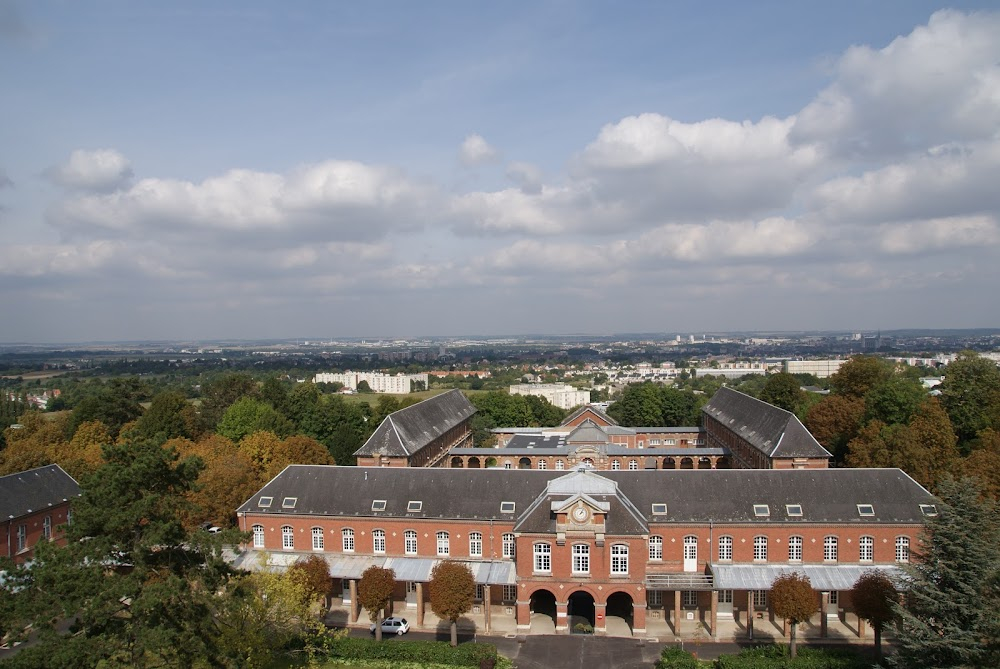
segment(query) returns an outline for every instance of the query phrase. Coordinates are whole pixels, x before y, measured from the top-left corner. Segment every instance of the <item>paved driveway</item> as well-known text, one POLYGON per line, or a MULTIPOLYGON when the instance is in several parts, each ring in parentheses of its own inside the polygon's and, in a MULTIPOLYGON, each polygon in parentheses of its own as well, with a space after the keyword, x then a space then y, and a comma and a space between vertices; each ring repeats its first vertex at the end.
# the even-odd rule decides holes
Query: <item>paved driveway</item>
POLYGON ((599 637, 579 635, 556 635, 552 636, 529 636, 522 642, 507 639, 491 640, 503 654, 514 659, 518 669, 649 669, 659 656, 660 647, 656 645, 641 645, 634 639, 599 637))

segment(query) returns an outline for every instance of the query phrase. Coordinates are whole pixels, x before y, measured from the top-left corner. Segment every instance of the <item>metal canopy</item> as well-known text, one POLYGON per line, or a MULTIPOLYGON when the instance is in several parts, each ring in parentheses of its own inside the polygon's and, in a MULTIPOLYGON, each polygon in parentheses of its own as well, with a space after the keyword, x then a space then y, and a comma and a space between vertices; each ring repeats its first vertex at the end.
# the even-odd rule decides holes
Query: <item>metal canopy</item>
POLYGON ((821 591, 838 591, 851 590, 863 572, 876 568, 887 573, 889 577, 895 581, 902 581, 905 573, 897 566, 891 565, 731 565, 711 564, 710 568, 713 574, 715 588, 722 590, 769 590, 776 578, 784 574, 797 573, 808 577, 814 590, 821 591))

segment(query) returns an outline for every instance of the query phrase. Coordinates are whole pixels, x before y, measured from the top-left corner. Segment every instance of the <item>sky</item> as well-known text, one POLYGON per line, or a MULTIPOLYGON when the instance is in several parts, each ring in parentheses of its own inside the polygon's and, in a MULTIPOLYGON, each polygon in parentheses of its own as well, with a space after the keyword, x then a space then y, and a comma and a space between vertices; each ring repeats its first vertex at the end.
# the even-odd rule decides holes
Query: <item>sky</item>
POLYGON ((914 0, 814 2, 529 1, 191 2, 0 0, 0 342, 387 337, 495 335, 997 327, 1000 302, 1000 12, 993 1, 944 4, 914 0))

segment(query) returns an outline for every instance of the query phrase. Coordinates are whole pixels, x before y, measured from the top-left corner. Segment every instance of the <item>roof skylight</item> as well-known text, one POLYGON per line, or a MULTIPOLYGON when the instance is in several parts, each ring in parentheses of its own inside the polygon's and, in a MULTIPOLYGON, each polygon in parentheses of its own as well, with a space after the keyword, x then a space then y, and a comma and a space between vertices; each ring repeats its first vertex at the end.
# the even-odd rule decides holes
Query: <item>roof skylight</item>
POLYGON ((372 504, 372 511, 385 511, 386 507, 386 500, 374 500, 372 504))
POLYGON ((770 510, 768 504, 754 504, 753 507, 754 515, 758 517, 770 517, 770 510))
POLYGON ((786 514, 791 517, 799 517, 803 515, 802 510, 802 506, 799 504, 786 504, 786 514))
POLYGON ((515 513, 515 502, 507 501, 502 501, 500 509, 501 513, 515 513))
POLYGON ((296 505, 297 501, 297 497, 285 497, 282 502, 282 509, 294 509, 296 505))
POLYGON ((422 501, 412 500, 408 502, 407 508, 407 512, 420 512, 422 509, 422 501))
POLYGON ((272 505, 273 497, 267 496, 261 496, 258 501, 258 506, 262 508, 268 508, 272 505))
POLYGON ((668 508, 666 503, 652 503, 652 514, 657 515, 662 515, 667 514, 667 510, 668 508))
POLYGON ((858 512, 861 517, 873 517, 875 513, 873 505, 869 504, 858 504, 857 506, 858 512))
POLYGON ((937 515, 937 510, 936 505, 932 504, 921 504, 919 505, 921 513, 925 516, 932 517, 937 515))

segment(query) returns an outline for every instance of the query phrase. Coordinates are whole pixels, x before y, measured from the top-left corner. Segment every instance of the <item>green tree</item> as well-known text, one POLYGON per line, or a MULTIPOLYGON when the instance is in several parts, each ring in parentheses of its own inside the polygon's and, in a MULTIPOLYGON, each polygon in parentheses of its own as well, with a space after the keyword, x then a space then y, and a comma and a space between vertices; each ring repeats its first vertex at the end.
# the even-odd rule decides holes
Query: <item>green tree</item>
POLYGON ((904 375, 894 375, 876 385, 865 394, 864 399, 865 411, 864 418, 865 422, 876 419, 888 424, 904 424, 908 422, 918 407, 927 397, 927 393, 918 380, 904 375))
POLYGON ((457 646, 457 620, 471 609, 475 594, 475 581, 472 573, 466 565, 455 561, 445 560, 436 564, 432 571, 429 586, 430 598, 433 612, 441 619, 450 621, 451 635, 451 646, 457 646))
POLYGON ((782 372, 768 376, 768 377, 758 399, 793 413, 805 398, 805 393, 800 388, 800 384, 797 378, 790 374, 782 372))
POLYGON ((257 383, 249 374, 241 373, 235 373, 224 375, 202 385, 201 394, 201 414, 209 429, 214 429, 229 407, 238 400, 244 397, 258 398, 260 393, 257 383))
POLYGON ((222 537, 201 532, 189 536, 180 523, 179 512, 202 467, 195 457, 178 462, 176 454, 149 442, 104 447, 106 464, 82 482, 83 495, 74 506, 73 523, 67 527, 68 544, 63 547, 45 542, 38 543, 31 568, 8 567, 2 597, 12 598, 0 627, 21 631, 30 623, 37 636, 32 653, 20 654, 9 661, 11 666, 84 667, 128 667, 193 666, 198 662, 219 663, 214 612, 219 590, 225 586, 229 571, 221 555, 222 537), (69 618, 75 621, 67 634, 54 624, 69 618), (47 657, 45 665, 32 664, 32 658, 47 657))
POLYGON ((381 628, 381 621, 384 617, 384 611, 389 607, 395 586, 395 572, 391 569, 387 569, 373 565, 364 571, 358 585, 358 600, 360 604, 368 613, 370 619, 375 626, 375 632, 376 640, 381 641, 382 637, 381 628))
POLYGON ((902 605, 897 607, 898 621, 895 625, 896 653, 891 659, 893 666, 917 669, 1000 666, 1000 620, 996 613, 1000 601, 997 576, 1000 563, 1000 519, 994 502, 982 498, 976 481, 972 479, 948 479, 940 485, 937 515, 928 519, 921 547, 907 568, 908 582, 902 605))
POLYGON ((217 432, 235 442, 239 441, 248 434, 261 431, 270 431, 282 436, 290 434, 294 428, 290 422, 267 403, 250 397, 242 397, 232 404, 227 410, 218 424, 217 432))
POLYGON ((895 607, 898 603, 899 597, 895 585, 885 572, 877 569, 863 571, 851 590, 851 602, 858 616, 862 619, 868 621, 874 630, 877 659, 881 663, 882 653, 882 632, 895 618, 895 607))
POLYGON ((790 622, 790 655, 793 660, 797 656, 797 628, 800 623, 805 622, 818 610, 816 595, 807 576, 792 572, 777 577, 772 584, 770 595, 774 611, 776 615, 790 622))
POLYGON ((66 431, 67 438, 71 439, 79 425, 86 422, 101 421, 108 430, 112 438, 117 438, 122 427, 140 417, 144 411, 139 401, 143 396, 133 383, 112 383, 81 400, 73 409, 66 431))
POLYGON ((974 451, 962 462, 962 468, 965 476, 978 478, 982 490, 984 495, 996 501, 1000 499, 1000 432, 990 429, 982 432, 976 441, 974 451))
POLYGON ((966 455, 970 451, 972 442, 981 431, 990 428, 1000 429, 1000 368, 991 360, 981 357, 973 351, 963 351, 945 369, 945 378, 938 388, 941 392, 941 400, 959 437, 961 451, 966 455))
POLYGON ((357 392, 363 394, 369 394, 373 392, 369 384, 366 380, 361 380, 357 385, 357 392))
POLYGON ((830 384, 833 391, 837 394, 852 397, 863 398, 871 389, 890 378, 893 372, 892 365, 878 357, 858 355, 852 357, 839 368, 837 372, 830 377, 830 384))
POLYGON ((285 415, 289 415, 287 403, 289 399, 289 394, 286 387, 277 376, 270 376, 265 380, 260 389, 260 393, 261 399, 269 404, 277 411, 285 415))
POLYGON ((660 401, 660 394, 657 385, 649 382, 638 384, 632 384, 628 386, 617 401, 609 407, 608 414, 617 421, 620 425, 630 427, 657 426, 662 422, 663 410, 660 401))
POLYGON ((199 419, 193 406, 188 403, 184 395, 177 391, 163 391, 153 396, 150 406, 136 421, 133 434, 135 438, 152 440, 161 443, 176 437, 195 438, 201 433, 198 425, 199 419))
POLYGON ((327 598, 330 593, 332 583, 329 571, 329 564, 319 555, 313 554, 296 561, 289 569, 289 573, 303 584, 306 597, 309 603, 322 601, 325 607, 327 598))

